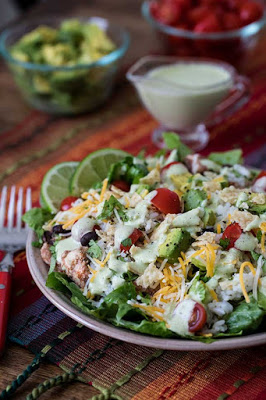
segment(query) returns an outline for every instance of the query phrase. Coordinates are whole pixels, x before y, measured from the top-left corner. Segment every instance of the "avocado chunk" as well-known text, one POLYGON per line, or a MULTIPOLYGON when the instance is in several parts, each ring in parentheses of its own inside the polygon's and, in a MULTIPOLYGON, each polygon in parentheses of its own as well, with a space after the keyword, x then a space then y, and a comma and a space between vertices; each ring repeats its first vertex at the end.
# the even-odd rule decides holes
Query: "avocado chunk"
POLYGON ((248 212, 249 211, 256 214, 261 214, 266 212, 266 203, 262 204, 257 204, 249 202, 248 201, 249 208, 248 212))
POLYGON ((159 248, 159 257, 168 259, 169 263, 174 263, 178 261, 178 257, 180 257, 181 253, 181 252, 185 252, 189 247, 192 241, 192 239, 190 233, 180 228, 177 228, 173 229, 169 232, 165 241, 159 248))
POLYGON ((204 227, 211 226, 213 226, 214 225, 216 221, 216 217, 214 211, 208 208, 206 208, 204 214, 203 219, 204 227))
POLYGON ((212 161, 217 163, 221 165, 226 165, 233 166, 236 164, 241 164, 242 162, 242 150, 240 149, 234 149, 236 150, 232 150, 224 152, 214 152, 209 154, 208 158, 212 161))
POLYGON ((184 204, 184 211, 186 212, 201 206, 202 200, 203 202, 206 198, 207 200, 207 194, 204 190, 196 189, 191 189, 185 193, 182 198, 183 198, 184 204))

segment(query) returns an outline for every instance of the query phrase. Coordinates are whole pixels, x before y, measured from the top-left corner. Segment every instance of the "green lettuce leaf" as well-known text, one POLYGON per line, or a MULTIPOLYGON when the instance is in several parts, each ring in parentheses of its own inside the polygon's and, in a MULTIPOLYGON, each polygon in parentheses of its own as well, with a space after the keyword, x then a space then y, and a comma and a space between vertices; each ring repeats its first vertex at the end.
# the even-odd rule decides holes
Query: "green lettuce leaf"
POLYGON ((42 227, 46 222, 50 220, 54 216, 50 212, 45 209, 41 208, 32 208, 32 209, 28 211, 22 216, 22 220, 32 229, 35 231, 38 237, 39 241, 42 241, 42 238, 44 231, 42 227))
POLYGON ((176 161, 184 161, 184 160, 187 155, 192 153, 192 151, 189 147, 182 143, 181 139, 180 139, 179 135, 173 132, 164 132, 163 135, 164 142, 166 146, 169 150, 173 150, 175 149, 177 150, 178 160, 176 161))
POLYGON ((209 154, 208 158, 212 161, 217 163, 221 165, 228 165, 233 166, 236 164, 241 164, 243 161, 242 154, 242 150, 240 149, 234 149, 236 150, 232 150, 224 152, 214 152, 209 154))
POLYGON ((189 296, 194 300, 197 302, 204 302, 204 301, 206 297, 206 288, 204 283, 200 280, 199 281, 199 276, 196 276, 189 290, 189 296))
POLYGON ((238 331, 243 331, 244 333, 254 331, 258 328, 262 321, 263 317, 265 313, 259 306, 257 302, 251 296, 250 303, 246 303, 245 301, 241 302, 232 312, 226 322, 230 334, 240 332, 238 331))
POLYGON ((88 253, 92 258, 101 259, 102 255, 102 250, 98 244, 93 240, 92 239, 89 243, 89 246, 88 253))
POLYGON ((113 182, 115 180, 123 180, 131 184, 138 184, 140 179, 148 174, 148 170, 145 164, 140 162, 136 163, 132 156, 127 156, 122 160, 118 162, 111 165, 107 178, 109 183, 113 182))

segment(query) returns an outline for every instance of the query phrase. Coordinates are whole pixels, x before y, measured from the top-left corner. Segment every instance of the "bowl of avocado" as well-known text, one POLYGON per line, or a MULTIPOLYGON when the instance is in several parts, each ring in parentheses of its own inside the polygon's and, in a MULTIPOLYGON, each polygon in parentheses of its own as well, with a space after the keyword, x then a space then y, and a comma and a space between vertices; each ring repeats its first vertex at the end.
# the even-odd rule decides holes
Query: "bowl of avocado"
POLYGON ((110 96, 121 61, 129 46, 129 34, 122 28, 112 24, 108 20, 97 17, 93 17, 86 19, 64 19, 54 17, 18 25, 4 31, 0 38, 0 45, 1 53, 13 75, 14 79, 26 101, 34 108, 50 113, 57 114, 73 115, 93 110, 104 102, 110 96))

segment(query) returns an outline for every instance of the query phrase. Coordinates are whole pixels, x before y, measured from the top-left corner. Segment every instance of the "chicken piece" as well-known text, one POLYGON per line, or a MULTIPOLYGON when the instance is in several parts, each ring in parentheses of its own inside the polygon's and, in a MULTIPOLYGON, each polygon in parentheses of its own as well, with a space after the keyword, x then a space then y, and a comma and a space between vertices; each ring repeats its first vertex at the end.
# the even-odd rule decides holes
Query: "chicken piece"
POLYGON ((202 157, 201 158, 200 154, 190 154, 185 157, 185 163, 189 170, 192 174, 200 173, 207 170, 208 169, 206 166, 202 165, 200 161, 202 157))
POLYGON ((50 265, 51 261, 51 255, 50 246, 46 241, 46 244, 45 242, 41 248, 40 253, 41 251, 41 256, 43 260, 46 264, 50 265))
POLYGON ((89 277, 90 272, 88 266, 88 260, 86 256, 86 251, 82 249, 77 249, 70 251, 64 251, 61 258, 62 260, 60 270, 64 271, 67 275, 69 277, 82 289, 83 289, 89 277))

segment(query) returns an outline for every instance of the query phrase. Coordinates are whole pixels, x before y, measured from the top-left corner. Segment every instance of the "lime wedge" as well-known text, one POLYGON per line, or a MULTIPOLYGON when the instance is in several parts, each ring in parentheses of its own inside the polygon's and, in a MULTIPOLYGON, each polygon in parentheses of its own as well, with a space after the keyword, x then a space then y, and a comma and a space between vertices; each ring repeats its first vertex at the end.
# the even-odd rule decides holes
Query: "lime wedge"
POLYGON ((72 177, 80 162, 63 162, 52 167, 46 174, 42 182, 41 191, 40 201, 42 206, 48 209, 55 214, 59 210, 62 200, 66 197, 70 195, 69 185, 72 177))
POLYGON ((72 195, 78 196, 82 193, 90 188, 94 184, 101 181, 106 178, 111 164, 118 162, 129 154, 121 150, 109 148, 105 148, 94 152, 90 154, 82 161, 77 169, 74 174, 72 178, 70 186, 72 195))

